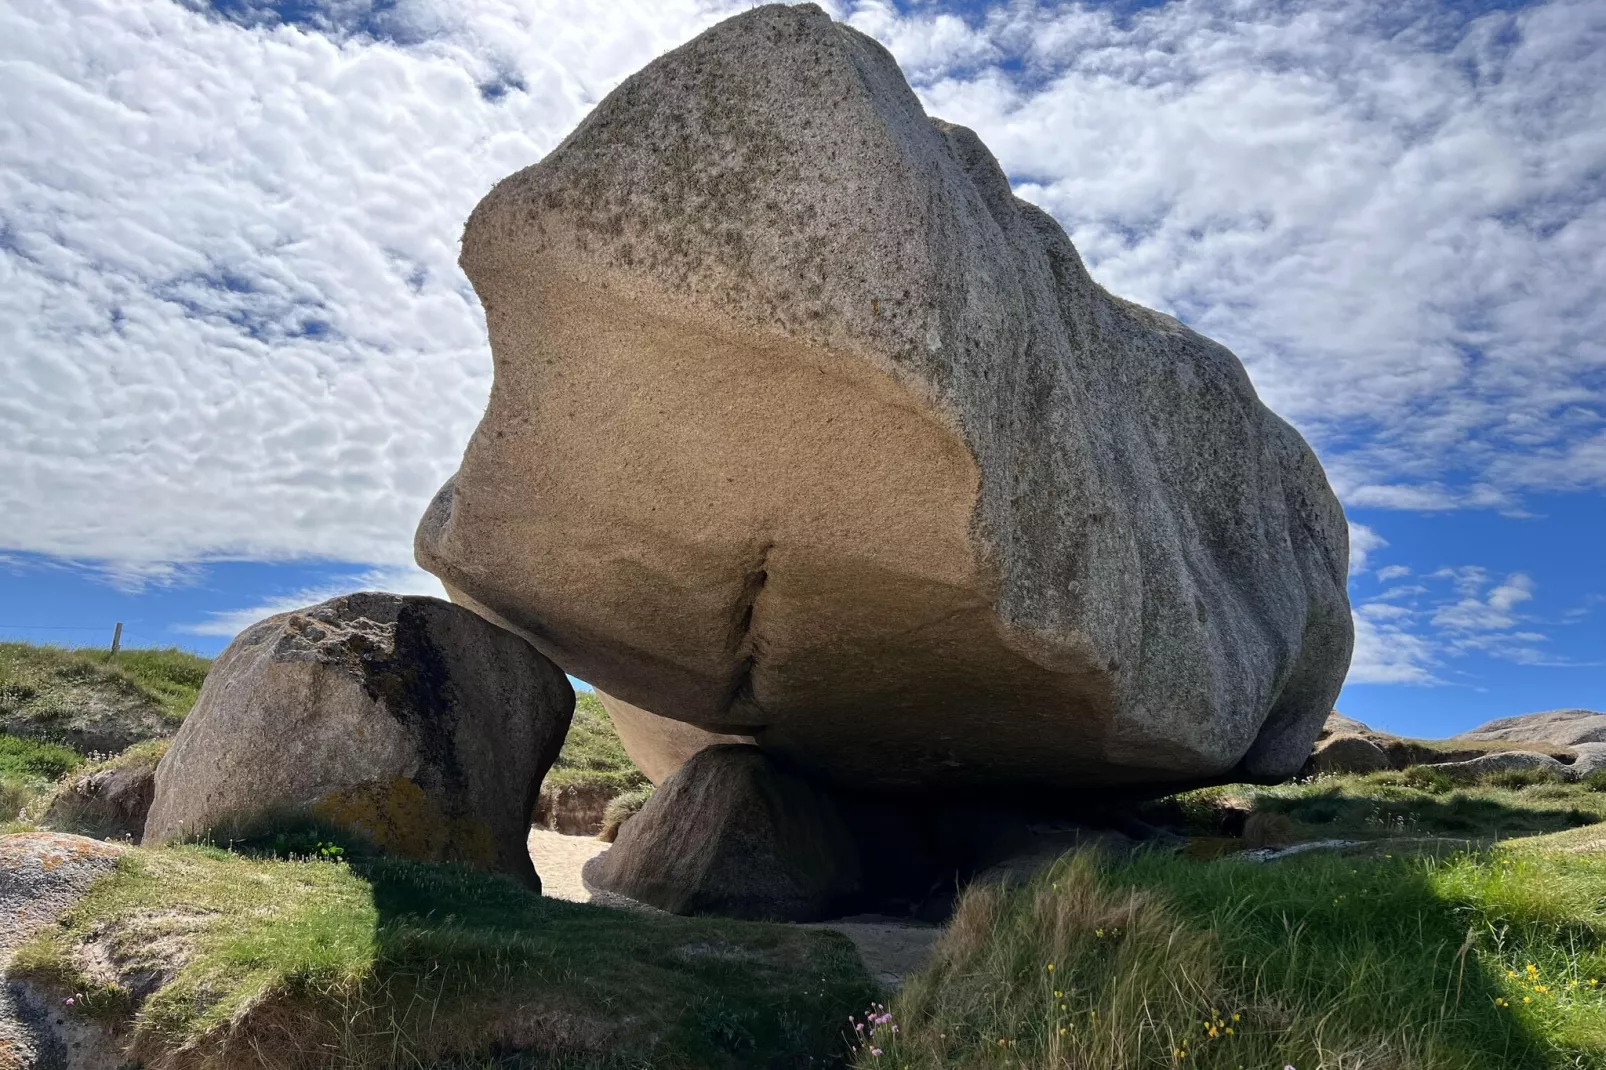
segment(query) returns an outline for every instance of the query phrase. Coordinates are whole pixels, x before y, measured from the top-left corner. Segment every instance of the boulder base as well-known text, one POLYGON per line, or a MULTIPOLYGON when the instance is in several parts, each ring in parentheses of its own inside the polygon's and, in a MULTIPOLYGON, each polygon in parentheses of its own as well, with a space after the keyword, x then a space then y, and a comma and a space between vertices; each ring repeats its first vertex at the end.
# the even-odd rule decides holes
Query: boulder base
POLYGON ((811 921, 824 917, 858 891, 860 869, 856 847, 833 801, 811 782, 781 770, 756 746, 717 745, 698 752, 620 829, 616 840, 589 877, 600 888, 679 914, 709 914, 752 919, 811 921))
POLYGON ((266 620, 246 629, 217 660, 193 709, 157 769, 154 801, 146 825, 147 843, 206 836, 218 839, 249 835, 280 819, 309 817, 351 831, 387 853, 424 861, 455 861, 508 874, 539 889, 525 842, 541 781, 557 755, 573 713, 574 695, 563 673, 519 638, 452 604, 431 598, 361 592, 266 620))

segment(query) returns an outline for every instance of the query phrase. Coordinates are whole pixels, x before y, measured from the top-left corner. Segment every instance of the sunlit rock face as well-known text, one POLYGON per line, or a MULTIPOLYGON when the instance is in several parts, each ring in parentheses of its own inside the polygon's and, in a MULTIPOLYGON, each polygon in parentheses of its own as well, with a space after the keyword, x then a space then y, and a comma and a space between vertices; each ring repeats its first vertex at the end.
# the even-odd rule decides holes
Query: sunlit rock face
POLYGON ((561 666, 638 710, 755 742, 790 767, 854 786, 895 790, 1038 788, 1293 774, 1303 761, 1340 687, 1351 651, 1345 518, 1314 455, 1294 430, 1261 404, 1234 354, 1170 318, 1112 296, 1092 281, 1060 225, 1014 195, 999 165, 973 132, 927 117, 889 54, 874 41, 809 6, 760 8, 722 23, 623 82, 549 157, 497 184, 468 220, 461 260, 485 307, 496 372, 490 405, 456 475, 434 500, 417 533, 417 557, 462 603, 524 635, 561 666))

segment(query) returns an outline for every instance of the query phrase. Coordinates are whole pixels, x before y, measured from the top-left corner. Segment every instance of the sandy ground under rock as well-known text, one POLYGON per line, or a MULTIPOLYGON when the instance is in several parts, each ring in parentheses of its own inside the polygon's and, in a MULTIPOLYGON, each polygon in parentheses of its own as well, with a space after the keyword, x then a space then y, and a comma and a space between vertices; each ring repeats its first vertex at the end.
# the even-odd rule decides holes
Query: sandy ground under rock
MULTIPOLYGON (((941 929, 937 927, 904 919, 872 915, 858 915, 805 926, 829 929, 842 933, 853 942, 871 975, 886 989, 897 988, 903 978, 923 965, 941 929)), ((576 902, 653 912, 657 909, 594 887, 587 882, 582 872, 588 863, 606 852, 610 845, 591 837, 566 835, 544 829, 532 829, 528 840, 531 857, 546 895, 576 902)))

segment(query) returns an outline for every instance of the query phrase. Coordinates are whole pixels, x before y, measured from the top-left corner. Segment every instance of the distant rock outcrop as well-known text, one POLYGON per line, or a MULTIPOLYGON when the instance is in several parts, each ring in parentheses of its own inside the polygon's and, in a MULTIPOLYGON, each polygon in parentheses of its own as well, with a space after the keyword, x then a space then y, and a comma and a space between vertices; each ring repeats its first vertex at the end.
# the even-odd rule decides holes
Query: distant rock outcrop
POLYGON ((679 914, 716 914, 739 918, 808 921, 824 917, 859 890, 860 867, 857 848, 833 800, 808 781, 778 769, 759 748, 748 745, 717 745, 698 752, 620 829, 616 841, 590 877, 598 887, 679 914))
MULTIPOLYGON (((420 522, 416 556, 460 602, 522 634, 559 664, 630 706, 719 735, 746 737, 809 776, 870 789, 926 793, 1290 775, 1300 768, 1342 683, 1351 651, 1345 516, 1302 437, 1261 403, 1234 354, 1175 320, 1113 296, 1093 282, 1058 222, 1013 194, 1003 170, 972 131, 927 117, 890 54, 872 39, 805 5, 760 7, 722 23, 623 82, 543 161, 502 181, 474 210, 461 260, 485 307, 496 371, 490 406, 461 464, 420 522)), ((679 759, 636 738, 631 749, 645 768, 674 768, 679 759)))
POLYGON ((1521 715, 1493 720, 1455 738, 1475 741, 1540 742, 1563 746, 1582 744, 1606 744, 1606 713, 1580 709, 1563 709, 1521 715))
POLYGON ((450 860, 509 874, 539 888, 525 842, 541 779, 558 754, 573 711, 574 695, 563 673, 519 638, 450 603, 431 598, 361 592, 266 620, 247 629, 223 653, 207 678, 199 699, 159 766, 145 840, 156 843, 187 837, 249 835, 266 822, 298 815, 348 829, 388 853, 428 861, 450 860))

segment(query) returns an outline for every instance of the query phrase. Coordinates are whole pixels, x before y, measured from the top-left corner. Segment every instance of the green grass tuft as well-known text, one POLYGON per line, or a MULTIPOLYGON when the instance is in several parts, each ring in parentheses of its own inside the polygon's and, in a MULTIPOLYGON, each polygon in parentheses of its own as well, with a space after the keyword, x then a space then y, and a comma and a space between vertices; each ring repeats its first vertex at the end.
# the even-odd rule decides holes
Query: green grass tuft
POLYGON ((856 1066, 1097 1068, 1119 1070, 1153 1067, 1383 1067, 1416 1070, 1552 1070, 1606 1067, 1606 857, 1492 852, 1444 858, 1307 856, 1267 865, 1149 853, 1122 862, 1075 855, 1020 890, 977 887, 967 893, 930 966, 908 982, 889 1010, 901 1031, 883 1030, 859 1054, 856 1066))
POLYGON ((88 1012, 130 1020, 138 1056, 152 1062, 184 1049, 187 1066, 231 1066, 255 1049, 275 1052, 275 1066, 434 1066, 458 1057, 518 1050, 599 1066, 721 1067, 822 1065, 842 1052, 841 1025, 872 993, 852 945, 836 934, 771 925, 648 915, 547 900, 500 879, 453 867, 377 859, 352 864, 255 858, 195 846, 133 851, 64 920, 19 949, 14 970, 60 992, 83 994, 88 1012), (82 973, 83 961, 116 962, 118 980, 82 973), (154 975, 165 982, 145 999, 136 998, 137 979, 154 975))

